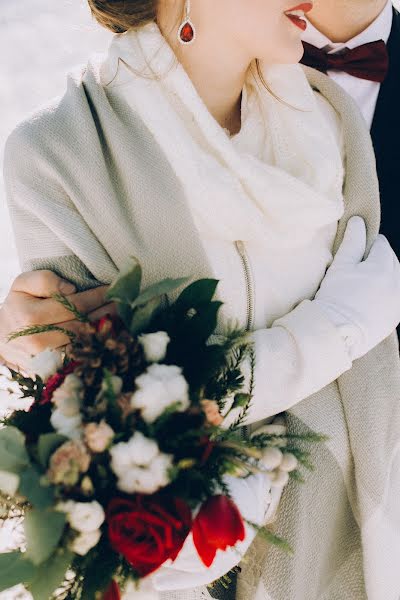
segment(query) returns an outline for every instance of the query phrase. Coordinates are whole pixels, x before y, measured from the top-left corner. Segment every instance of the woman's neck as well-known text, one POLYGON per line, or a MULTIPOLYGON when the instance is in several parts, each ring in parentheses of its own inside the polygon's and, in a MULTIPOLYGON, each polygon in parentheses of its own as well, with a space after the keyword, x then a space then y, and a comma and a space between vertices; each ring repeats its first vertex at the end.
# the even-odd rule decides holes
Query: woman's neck
MULTIPOLYGON (((231 134, 237 133, 241 127, 241 97, 249 66, 250 60, 245 62, 243 58, 243 52, 239 52, 234 47, 221 49, 218 41, 213 34, 207 35, 207 27, 202 28, 202 23, 196 23, 202 32, 192 45, 181 45, 176 37, 176 30, 173 26, 175 22, 167 11, 163 14, 163 4, 161 3, 157 20, 161 31, 188 75, 202 100, 211 114, 222 127, 228 129, 231 134)), ((180 15, 176 15, 179 22, 180 15)))
POLYGON ((329 38, 332 42, 345 43, 366 29, 379 15, 387 4, 387 0, 316 0, 313 9, 308 16, 309 20, 318 30, 329 38))
POLYGON ((188 48, 178 48, 176 52, 178 59, 189 76, 194 86, 210 113, 222 127, 227 129, 233 135, 241 129, 241 97, 248 66, 239 72, 236 66, 230 64, 222 65, 221 57, 217 62, 214 57, 210 57, 210 61, 204 60, 204 52, 187 52, 188 48))

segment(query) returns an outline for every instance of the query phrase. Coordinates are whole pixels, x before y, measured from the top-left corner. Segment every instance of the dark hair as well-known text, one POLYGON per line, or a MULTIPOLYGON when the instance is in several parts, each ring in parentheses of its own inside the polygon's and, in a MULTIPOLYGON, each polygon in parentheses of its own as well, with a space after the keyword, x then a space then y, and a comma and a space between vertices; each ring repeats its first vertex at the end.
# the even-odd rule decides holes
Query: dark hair
POLYGON ((94 17, 101 25, 115 33, 122 33, 133 27, 141 27, 156 19, 156 8, 157 0, 88 0, 89 6, 94 17))

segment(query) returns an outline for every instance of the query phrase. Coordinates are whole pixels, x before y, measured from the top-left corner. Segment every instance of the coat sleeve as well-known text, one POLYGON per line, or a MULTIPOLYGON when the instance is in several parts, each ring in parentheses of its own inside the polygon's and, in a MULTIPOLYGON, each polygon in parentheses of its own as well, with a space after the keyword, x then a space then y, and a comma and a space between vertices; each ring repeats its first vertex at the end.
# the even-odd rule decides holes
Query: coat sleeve
MULTIPOLYGON (((253 383, 253 397, 248 413, 246 424, 251 424, 289 409, 299 402, 328 385, 353 366, 346 340, 338 326, 330 320, 316 303, 310 300, 304 300, 291 312, 275 321, 270 328, 260 329, 252 333, 253 351, 253 361, 247 360, 243 367, 247 389, 253 383)), ((235 417, 233 410, 228 420, 235 417)))
POLYGON ((73 247, 69 240, 84 238, 91 247, 93 255, 106 254, 71 200, 60 180, 59 174, 54 166, 55 161, 52 155, 52 142, 57 148, 58 140, 43 141, 34 120, 28 120, 17 127, 8 138, 5 146, 3 172, 7 200, 18 253, 21 270, 26 271, 49 269, 75 284, 79 290, 89 289, 105 282, 99 282, 89 269, 78 257, 78 249, 73 247))
MULTIPOLYGON (((244 367, 248 386, 253 377, 254 389, 253 399, 248 415, 247 424, 253 423, 289 409, 302 400, 322 389, 352 367, 349 349, 349 343, 341 323, 332 321, 312 300, 304 300, 290 313, 275 321, 270 328, 259 330, 253 333, 254 350, 253 375, 251 375, 251 364, 249 360, 244 367)), ((340 148, 343 162, 345 165, 345 149, 343 135, 343 123, 331 104, 319 93, 315 92, 319 109, 326 119, 340 148)))

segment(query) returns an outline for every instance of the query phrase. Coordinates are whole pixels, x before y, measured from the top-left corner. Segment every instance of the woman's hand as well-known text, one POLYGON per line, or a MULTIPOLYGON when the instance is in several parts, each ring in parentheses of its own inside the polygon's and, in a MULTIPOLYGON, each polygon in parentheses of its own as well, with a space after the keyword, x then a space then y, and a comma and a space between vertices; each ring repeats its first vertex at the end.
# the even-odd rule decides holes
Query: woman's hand
POLYGON ((314 300, 333 323, 339 327, 345 339, 352 361, 364 355, 381 342, 395 330, 400 321, 400 263, 384 235, 378 235, 367 258, 363 260, 366 247, 366 232, 364 220, 357 216, 350 219, 341 245, 323 280, 314 300))
POLYGON ((63 347, 69 343, 69 338, 61 332, 52 332, 18 338, 11 342, 7 342, 8 335, 15 331, 28 326, 54 324, 75 332, 82 326, 76 321, 71 313, 52 297, 53 294, 60 293, 66 295, 77 307, 82 312, 87 313, 92 320, 100 318, 106 314, 115 313, 114 304, 106 303, 105 296, 108 286, 102 286, 83 292, 75 293, 75 287, 70 283, 62 279, 50 271, 35 271, 21 274, 16 278, 6 299, 0 310, 0 357, 7 365, 27 370, 31 356, 36 354, 48 348, 54 349, 63 347))

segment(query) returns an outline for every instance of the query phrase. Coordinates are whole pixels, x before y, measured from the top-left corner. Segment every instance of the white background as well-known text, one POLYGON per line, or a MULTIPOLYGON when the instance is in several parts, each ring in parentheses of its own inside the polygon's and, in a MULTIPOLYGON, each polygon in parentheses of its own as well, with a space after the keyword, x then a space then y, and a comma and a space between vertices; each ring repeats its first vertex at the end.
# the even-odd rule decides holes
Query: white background
MULTIPOLYGON (((8 134, 20 120, 53 97, 62 94, 65 87, 65 76, 72 66, 85 62, 90 53, 106 50, 112 35, 91 19, 86 0, 0 0, 0 166, 2 162, 4 144, 8 134)), ((6 207, 2 177, 0 180, 0 300, 4 295, 14 275, 18 272, 18 268, 13 240, 6 207)))

